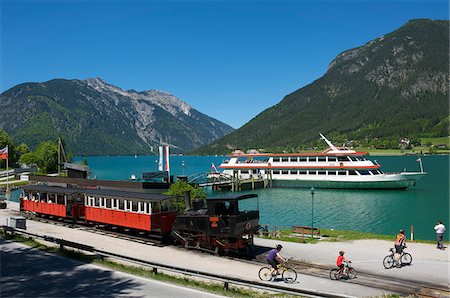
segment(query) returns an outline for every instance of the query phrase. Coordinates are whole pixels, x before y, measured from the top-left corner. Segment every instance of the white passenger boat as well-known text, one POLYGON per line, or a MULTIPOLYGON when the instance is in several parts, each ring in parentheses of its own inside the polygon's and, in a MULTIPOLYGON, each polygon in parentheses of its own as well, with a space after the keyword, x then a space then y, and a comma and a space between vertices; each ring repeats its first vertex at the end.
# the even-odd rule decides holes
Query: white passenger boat
POLYGON ((245 153, 241 150, 236 150, 231 154, 229 159, 224 162, 218 167, 223 170, 223 174, 236 179, 245 179, 258 178, 267 179, 273 187, 301 187, 332 188, 365 189, 405 189, 410 186, 415 185, 416 181, 426 174, 423 170, 421 159, 419 157, 421 172, 410 172, 386 173, 381 170, 381 166, 366 158, 367 152, 359 152, 343 147, 336 147, 320 133, 321 138, 328 144, 329 148, 319 153, 309 153, 276 154, 252 152, 245 153))

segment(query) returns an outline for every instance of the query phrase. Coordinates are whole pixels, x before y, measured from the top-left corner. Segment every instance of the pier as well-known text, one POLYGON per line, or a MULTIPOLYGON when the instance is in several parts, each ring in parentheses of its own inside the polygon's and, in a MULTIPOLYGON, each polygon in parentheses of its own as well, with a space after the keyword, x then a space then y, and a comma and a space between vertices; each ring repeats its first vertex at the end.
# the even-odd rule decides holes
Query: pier
POLYGON ((238 171, 233 171, 233 175, 229 175, 221 173, 216 172, 206 173, 195 175, 188 180, 189 183, 197 183, 201 187, 212 187, 213 190, 236 191, 248 190, 264 188, 271 187, 272 183, 271 175, 265 175, 268 177, 259 176, 243 179, 238 175, 238 171))

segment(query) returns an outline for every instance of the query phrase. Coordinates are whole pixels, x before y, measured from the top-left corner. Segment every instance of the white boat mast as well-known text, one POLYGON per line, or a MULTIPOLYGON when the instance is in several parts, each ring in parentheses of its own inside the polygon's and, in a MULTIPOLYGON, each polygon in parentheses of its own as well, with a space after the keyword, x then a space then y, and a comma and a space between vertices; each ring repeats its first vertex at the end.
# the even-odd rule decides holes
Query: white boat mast
POLYGON ((319 133, 321 137, 321 139, 323 139, 333 151, 339 151, 327 138, 320 133, 319 133))
POLYGON ((340 149, 335 146, 324 136, 320 133, 321 139, 323 139, 331 149, 328 153, 355 153, 355 151, 350 149, 346 148, 345 147, 340 149))

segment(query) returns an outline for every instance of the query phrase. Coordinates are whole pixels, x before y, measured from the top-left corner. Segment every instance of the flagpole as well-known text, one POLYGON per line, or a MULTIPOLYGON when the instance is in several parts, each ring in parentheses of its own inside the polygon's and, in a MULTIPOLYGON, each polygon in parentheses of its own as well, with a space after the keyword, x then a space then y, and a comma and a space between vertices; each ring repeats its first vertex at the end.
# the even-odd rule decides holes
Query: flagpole
POLYGON ((419 158, 421 171, 423 174, 424 170, 423 172, 423 167, 421 158, 420 159, 419 158))
POLYGON ((6 191, 5 195, 8 203, 9 203, 10 192, 9 187, 9 161, 8 163, 9 155, 9 149, 7 144, 6 149, 7 154, 6 157, 6 162, 7 178, 6 191))

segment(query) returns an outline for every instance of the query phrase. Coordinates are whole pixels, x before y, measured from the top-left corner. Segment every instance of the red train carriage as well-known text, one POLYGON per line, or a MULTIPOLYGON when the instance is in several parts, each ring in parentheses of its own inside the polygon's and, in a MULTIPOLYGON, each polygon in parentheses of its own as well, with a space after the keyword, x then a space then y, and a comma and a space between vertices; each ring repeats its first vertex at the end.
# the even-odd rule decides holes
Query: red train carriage
POLYGON ((23 194, 20 201, 20 210, 33 212, 38 214, 55 216, 63 218, 68 218, 77 219, 80 217, 84 216, 84 204, 82 195, 79 193, 79 189, 60 187, 55 187, 36 185, 28 186, 23 187, 23 194))
POLYGON ((85 211, 85 218, 87 222, 101 223, 141 230, 159 234, 166 235, 170 233, 171 227, 177 216, 177 206, 176 197, 148 193, 132 192, 98 189, 79 190, 84 195, 85 211))

